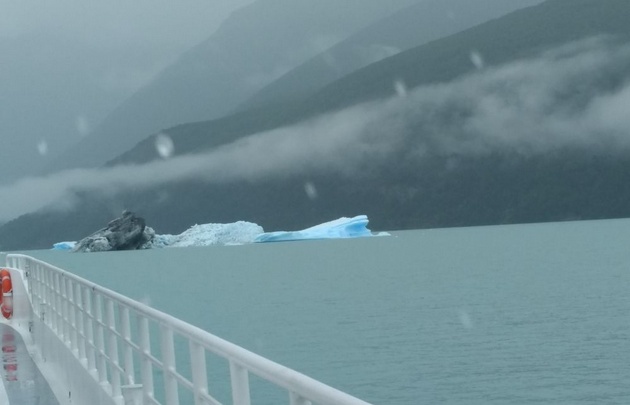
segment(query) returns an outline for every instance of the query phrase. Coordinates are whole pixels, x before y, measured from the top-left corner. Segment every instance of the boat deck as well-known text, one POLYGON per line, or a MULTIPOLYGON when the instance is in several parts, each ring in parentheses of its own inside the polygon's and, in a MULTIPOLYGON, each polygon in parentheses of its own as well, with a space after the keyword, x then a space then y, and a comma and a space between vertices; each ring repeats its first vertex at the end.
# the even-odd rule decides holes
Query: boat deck
POLYGON ((2 368, 0 372, 2 383, 0 387, 0 404, 15 404, 60 405, 49 385, 32 359, 20 334, 7 324, 0 323, 0 333, 2 349, 2 368))
MULTIPOLYGON (((198 403, 220 403, 208 389, 208 355, 222 359, 224 372, 229 380, 233 404, 251 405, 250 374, 283 391, 292 404, 371 405, 366 402, 256 354, 174 317, 45 262, 26 255, 11 254, 6 257, 7 267, 12 284, 11 305, 13 316, 9 322, 0 321, 0 339, 3 367, 0 371, 0 405, 45 405, 96 404, 107 405, 148 403, 179 404, 181 398, 198 403), (187 346, 190 363, 177 365, 177 345, 187 346), (152 342, 161 346, 152 350, 152 342)), ((257 398, 265 398, 260 390, 256 390, 257 398)))

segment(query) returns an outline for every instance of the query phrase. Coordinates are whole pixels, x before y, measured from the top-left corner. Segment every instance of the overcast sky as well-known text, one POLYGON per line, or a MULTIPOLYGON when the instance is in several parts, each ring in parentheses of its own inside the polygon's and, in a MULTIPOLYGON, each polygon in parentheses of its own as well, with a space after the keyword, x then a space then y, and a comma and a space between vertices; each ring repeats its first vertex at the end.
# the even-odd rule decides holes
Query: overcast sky
POLYGON ((1 184, 31 170, 46 157, 59 152, 85 135, 116 107, 178 58, 184 52, 210 37, 231 12, 254 0, 110 0, 102 3, 82 0, 0 0, 0 161, 4 162, 0 179, 1 184))
POLYGON ((0 37, 12 37, 32 33, 68 34, 96 44, 114 46, 125 46, 130 42, 143 46, 163 46, 166 52, 177 48, 188 47, 208 37, 231 12, 253 0, 136 0, 132 1, 120 0, 111 0, 104 2, 93 2, 82 0, 57 0, 53 1, 29 0, 0 0, 0 37))
MULTIPOLYGON (((124 55, 129 50, 152 60, 144 62, 155 73, 176 59, 180 54, 209 37, 228 16, 234 10, 254 0, 136 0, 132 1, 112 0, 105 2, 90 2, 79 0, 36 1, 32 0, 0 0, 0 40, 20 40, 27 37, 46 38, 61 38, 75 41, 112 54, 124 55)), ((136 75, 138 83, 146 80, 136 75)), ((137 83, 128 83, 131 87, 137 83)))

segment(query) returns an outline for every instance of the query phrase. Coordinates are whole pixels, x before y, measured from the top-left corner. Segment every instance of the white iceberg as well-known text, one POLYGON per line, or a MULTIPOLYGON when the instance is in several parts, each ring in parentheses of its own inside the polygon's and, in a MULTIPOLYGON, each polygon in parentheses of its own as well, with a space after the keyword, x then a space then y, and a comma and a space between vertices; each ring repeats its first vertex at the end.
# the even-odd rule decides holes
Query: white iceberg
POLYGON ((373 236, 371 231, 366 227, 369 221, 366 215, 361 215, 351 218, 344 217, 324 223, 299 231, 284 231, 264 233, 259 235, 255 238, 255 242, 261 243, 266 242, 291 241, 302 240, 327 239, 344 238, 352 238, 373 236))
POLYGON ((263 228, 257 224, 243 221, 226 224, 209 224, 195 225, 178 235, 172 235, 168 234, 162 235, 156 234, 154 238, 145 248, 182 247, 207 246, 214 245, 235 245, 240 244, 253 243, 256 237, 264 232, 263 228))

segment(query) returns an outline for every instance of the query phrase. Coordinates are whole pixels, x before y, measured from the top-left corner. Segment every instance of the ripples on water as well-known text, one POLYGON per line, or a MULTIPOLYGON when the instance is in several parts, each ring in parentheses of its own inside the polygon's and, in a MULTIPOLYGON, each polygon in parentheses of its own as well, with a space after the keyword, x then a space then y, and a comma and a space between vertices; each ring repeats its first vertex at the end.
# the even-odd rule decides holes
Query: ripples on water
MULTIPOLYGON (((37 251, 36 256, 179 317, 278 362, 376 404, 625 404, 630 403, 630 221, 624 220, 399 232, 394 237, 222 247, 166 249, 157 251, 81 254, 37 251)), ((285 394, 268 393, 258 404, 287 403, 285 394)), ((220 381, 214 382, 220 398, 229 394, 220 381)), ((259 383, 253 381, 254 396, 259 383)))

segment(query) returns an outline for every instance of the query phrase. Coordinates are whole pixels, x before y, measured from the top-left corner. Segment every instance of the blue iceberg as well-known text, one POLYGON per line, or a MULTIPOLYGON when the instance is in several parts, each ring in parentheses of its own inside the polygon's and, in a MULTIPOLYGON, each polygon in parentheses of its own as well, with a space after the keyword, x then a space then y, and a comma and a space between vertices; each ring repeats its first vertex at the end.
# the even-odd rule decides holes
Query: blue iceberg
POLYGON ((59 242, 54 244, 52 250, 70 251, 71 250, 75 247, 77 242, 75 241, 65 241, 63 242, 59 242))
POLYGON ((366 215, 361 215, 351 218, 344 217, 324 223, 299 231, 283 231, 263 233, 259 235, 255 238, 255 242, 261 243, 266 242, 292 241, 303 240, 327 239, 344 238, 352 238, 373 236, 371 231, 366 227, 369 221, 366 215))

